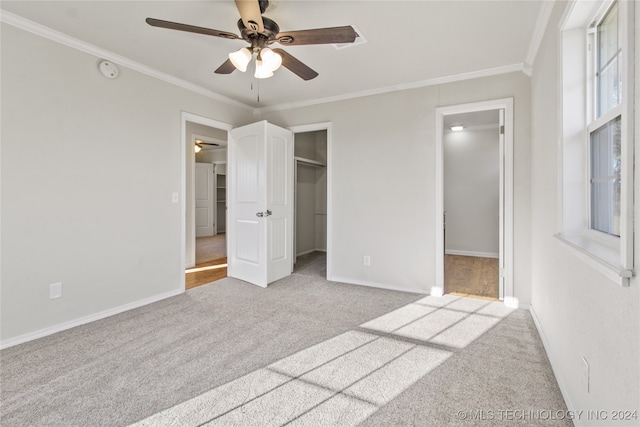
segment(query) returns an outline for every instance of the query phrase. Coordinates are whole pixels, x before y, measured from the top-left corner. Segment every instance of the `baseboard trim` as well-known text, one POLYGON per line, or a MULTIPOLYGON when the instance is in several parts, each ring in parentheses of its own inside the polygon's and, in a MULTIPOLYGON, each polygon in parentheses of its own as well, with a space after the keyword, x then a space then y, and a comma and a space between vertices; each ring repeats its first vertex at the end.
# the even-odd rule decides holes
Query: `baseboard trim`
POLYGON ((472 251, 449 250, 445 250, 445 254, 447 255, 470 256, 470 257, 493 258, 498 259, 500 254, 496 253, 472 251))
POLYGON ((302 256, 310 253, 317 252, 326 252, 326 249, 319 249, 315 248, 317 249, 312 249, 298 253, 297 252, 296 257, 302 256))
POLYGON ((431 287, 427 290, 412 289, 400 287, 393 286, 385 284, 357 280, 340 277, 331 277, 331 278, 326 279, 330 281, 353 285, 362 286, 395 291, 420 294, 429 295, 431 291, 431 287))
POLYGON ((151 297, 126 304, 83 317, 62 323, 32 332, 12 338, 0 341, 0 349, 4 349, 10 347, 54 334, 74 327, 83 325, 94 321, 99 320, 130 310, 137 308, 175 296, 182 294, 186 291, 183 288, 164 293, 151 297))
MULTIPOLYGON (((566 387, 563 382, 562 378, 559 374, 559 366, 555 361, 552 353, 550 350, 550 346, 535 312, 533 305, 530 305, 529 310, 541 340, 555 377, 568 410, 569 411, 575 413, 577 411, 570 398, 566 387)), ((583 425, 578 416, 573 421, 575 427, 580 427, 583 425)))

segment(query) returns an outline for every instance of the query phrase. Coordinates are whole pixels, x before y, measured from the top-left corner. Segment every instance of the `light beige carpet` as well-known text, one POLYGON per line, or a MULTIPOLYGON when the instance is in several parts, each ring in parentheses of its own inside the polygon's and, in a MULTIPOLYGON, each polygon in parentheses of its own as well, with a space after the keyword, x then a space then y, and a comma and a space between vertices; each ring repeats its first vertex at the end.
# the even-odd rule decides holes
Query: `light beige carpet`
POLYGON ((507 309, 502 303, 451 296, 434 297, 328 282, 319 277, 317 270, 304 269, 263 289, 229 278, 191 290, 182 295, 25 344, 2 350, 1 426, 124 426, 132 424, 160 426, 238 425, 247 426, 305 425, 436 426, 481 426, 512 425, 569 426, 568 420, 483 420, 477 417, 499 411, 529 409, 533 411, 567 410, 528 311, 507 309))

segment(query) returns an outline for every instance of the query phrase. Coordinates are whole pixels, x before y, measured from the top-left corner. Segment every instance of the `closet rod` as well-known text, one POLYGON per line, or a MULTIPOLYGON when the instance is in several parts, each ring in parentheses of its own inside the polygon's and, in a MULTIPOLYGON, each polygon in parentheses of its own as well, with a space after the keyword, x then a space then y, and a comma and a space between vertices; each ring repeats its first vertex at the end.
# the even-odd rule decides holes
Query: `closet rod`
POLYGON ((314 160, 298 157, 294 157, 294 159, 298 162, 311 166, 318 167, 326 167, 326 165, 320 162, 314 160))

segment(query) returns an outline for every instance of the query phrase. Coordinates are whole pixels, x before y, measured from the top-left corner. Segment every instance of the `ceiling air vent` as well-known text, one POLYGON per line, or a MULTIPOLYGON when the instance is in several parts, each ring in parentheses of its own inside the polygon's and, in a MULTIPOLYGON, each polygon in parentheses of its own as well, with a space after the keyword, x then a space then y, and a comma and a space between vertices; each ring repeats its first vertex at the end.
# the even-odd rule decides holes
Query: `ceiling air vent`
POLYGON ((350 25, 355 31, 357 35, 355 40, 353 43, 349 43, 333 44, 331 45, 337 50, 352 47, 362 44, 367 43, 367 41, 360 30, 354 25, 350 25))

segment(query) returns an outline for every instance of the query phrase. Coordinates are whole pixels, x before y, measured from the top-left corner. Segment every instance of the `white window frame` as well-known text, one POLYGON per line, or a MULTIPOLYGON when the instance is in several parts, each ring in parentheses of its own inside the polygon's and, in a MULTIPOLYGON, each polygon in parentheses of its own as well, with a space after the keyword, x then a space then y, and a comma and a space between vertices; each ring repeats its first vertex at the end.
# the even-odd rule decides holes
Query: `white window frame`
POLYGON ((559 99, 562 111, 559 127, 559 146, 559 221, 560 227, 557 237, 574 249, 577 255, 618 284, 628 287, 633 271, 633 182, 634 156, 633 144, 634 126, 633 108, 634 104, 634 41, 635 2, 619 1, 619 22, 622 41, 622 102, 600 117, 596 119, 595 54, 596 49, 593 23, 599 23, 615 0, 607 0, 599 2, 583 2, 575 0, 567 8, 560 25, 560 77, 559 99), (620 237, 591 229, 590 138, 592 132, 618 115, 621 116, 621 200, 620 237))
MULTIPOLYGON (((587 47, 586 63, 587 75, 587 143, 586 149, 587 157, 587 168, 588 174, 586 182, 587 186, 587 209, 588 227, 586 231, 588 237, 608 246, 614 248, 621 244, 621 238, 592 228, 592 224, 591 175, 591 134, 619 116, 623 117, 623 104, 620 103, 598 117, 598 85, 596 76, 598 68, 598 50, 597 29, 615 2, 615 0, 609 0, 603 2, 586 31, 587 47)), ((619 25, 618 32, 621 33, 622 14, 622 6, 618 0, 618 7, 619 25)), ((624 37, 620 34, 624 46, 625 42, 624 37)), ((623 59, 625 53, 623 49, 622 55, 623 59)), ((623 161, 622 168, 626 166, 623 161)), ((620 231, 622 236, 622 226, 620 231)))

